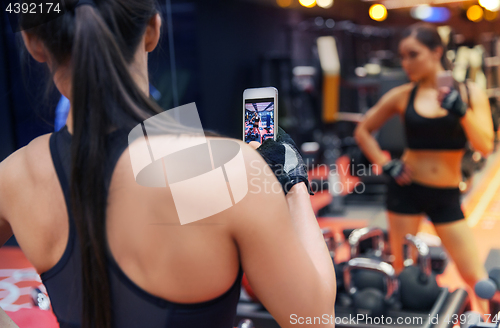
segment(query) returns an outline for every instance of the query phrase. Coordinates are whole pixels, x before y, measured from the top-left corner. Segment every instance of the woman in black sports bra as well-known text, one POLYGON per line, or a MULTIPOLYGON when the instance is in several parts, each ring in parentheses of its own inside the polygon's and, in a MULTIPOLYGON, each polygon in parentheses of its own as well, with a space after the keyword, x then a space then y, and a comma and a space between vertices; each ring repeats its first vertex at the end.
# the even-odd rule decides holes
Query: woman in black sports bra
MULTIPOLYGON (((27 49, 34 59, 48 65, 57 89, 72 102, 67 124, 61 131, 39 137, 0 163, 0 246, 14 234, 23 252, 38 272, 47 288, 53 309, 61 328, 233 328, 243 271, 257 296, 281 327, 291 327, 290 314, 306 317, 333 316, 336 288, 333 264, 310 203, 307 176, 293 141, 281 131, 276 141, 268 140, 256 151, 242 141, 189 134, 190 130, 171 120, 162 120, 161 127, 169 127, 174 136, 164 136, 168 142, 158 142, 150 119, 165 114, 149 97, 148 53, 154 51, 160 36, 161 19, 154 0, 65 0, 66 10, 59 18, 44 14, 27 14, 21 17, 22 36, 27 49), (155 187, 140 185, 136 179, 129 141, 136 139, 144 156, 139 159, 162 173, 167 172, 155 187), (183 150, 197 148, 207 156, 186 161, 167 164, 167 155, 158 155, 158 151, 172 152, 170 160, 183 150), (223 141, 240 151, 223 163, 208 150, 220 149, 223 141), (203 220, 181 225, 178 203, 190 214, 211 211, 203 220), (215 183, 192 179, 186 172, 199 161, 205 164, 193 177, 215 177, 215 183), (225 209, 216 213, 208 199, 194 195, 210 195, 216 201, 223 200, 225 209), (280 170, 277 180, 266 161, 276 166, 286 164, 287 171, 280 170), (190 142, 189 147, 180 148, 181 142, 190 142), (285 148, 295 150, 285 157, 285 148)), ((334 321, 326 323, 318 327, 334 327, 334 321)), ((0 310, 0 322, 6 322, 4 313, 0 310)))
POLYGON ((471 286, 488 275, 480 261, 475 241, 461 209, 459 184, 462 180, 461 173, 461 162, 466 144, 469 141, 472 147, 486 156, 492 152, 494 139, 492 117, 486 93, 471 82, 467 86, 456 83, 458 89, 437 88, 437 75, 447 69, 451 69, 445 55, 445 48, 435 27, 428 24, 420 23, 411 26, 404 32, 399 48, 403 68, 412 82, 390 90, 366 115, 355 131, 355 137, 364 154, 374 163, 380 165, 391 178, 388 188, 387 203, 391 249, 395 257, 394 267, 398 273, 403 269, 403 253, 402 245, 406 234, 410 233, 414 235, 418 232, 421 219, 426 215, 432 221, 438 234, 466 283, 471 286), (391 160, 385 157, 371 133, 381 127, 392 115, 400 115, 404 123, 408 148, 400 160, 391 160))

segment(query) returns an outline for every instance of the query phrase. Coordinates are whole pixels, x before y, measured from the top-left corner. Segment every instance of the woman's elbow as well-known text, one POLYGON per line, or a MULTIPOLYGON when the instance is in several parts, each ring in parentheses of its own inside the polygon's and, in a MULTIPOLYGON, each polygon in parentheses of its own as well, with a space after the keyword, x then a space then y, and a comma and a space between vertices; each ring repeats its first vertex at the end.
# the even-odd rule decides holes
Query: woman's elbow
POLYGON ((355 140, 358 145, 363 143, 365 139, 366 138, 364 138, 367 132, 365 128, 361 125, 358 125, 354 131, 354 133, 353 135, 355 140))
POLYGON ((488 157, 494 150, 494 143, 495 142, 492 141, 488 142, 488 144, 485 148, 483 152, 483 157, 488 157))
POLYGON ((488 157, 494 150, 494 144, 493 137, 491 137, 484 141, 479 145, 475 146, 477 147, 472 147, 481 153, 484 158, 488 157))

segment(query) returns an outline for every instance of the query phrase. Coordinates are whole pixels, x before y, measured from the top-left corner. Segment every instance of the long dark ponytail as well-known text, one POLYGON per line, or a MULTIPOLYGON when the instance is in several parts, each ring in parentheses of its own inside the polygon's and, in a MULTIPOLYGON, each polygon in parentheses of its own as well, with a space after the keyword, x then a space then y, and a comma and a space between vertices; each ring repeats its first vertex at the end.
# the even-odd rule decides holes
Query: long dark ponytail
MULTIPOLYGON (((72 71, 72 89, 71 94, 73 118, 72 159, 71 186, 71 203, 81 248, 83 291, 83 299, 82 324, 84 328, 112 328, 112 309, 106 257, 107 246, 105 233, 106 195, 104 176, 104 165, 107 151, 106 134, 115 128, 131 129, 153 115, 160 113, 162 109, 149 99, 145 93, 139 89, 132 77, 129 68, 149 22, 157 12, 154 0, 95 0, 96 7, 86 5, 78 7, 56 19, 30 29, 28 32, 41 40, 49 51, 54 60, 55 65, 70 63, 72 71)), ((33 17, 25 17, 24 23, 29 20, 33 23, 33 17)))

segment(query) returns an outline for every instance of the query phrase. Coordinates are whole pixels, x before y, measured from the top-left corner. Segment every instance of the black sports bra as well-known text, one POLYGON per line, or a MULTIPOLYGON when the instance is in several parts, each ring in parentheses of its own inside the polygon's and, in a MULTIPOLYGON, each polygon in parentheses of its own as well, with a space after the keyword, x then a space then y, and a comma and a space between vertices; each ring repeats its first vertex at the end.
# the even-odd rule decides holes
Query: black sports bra
POLYGON ((407 144, 409 149, 424 150, 457 150, 464 149, 467 142, 467 138, 461 125, 458 117, 450 113, 443 117, 431 118, 424 117, 420 115, 415 111, 414 102, 418 87, 418 83, 412 90, 407 108, 404 117, 404 121, 407 144))
MULTIPOLYGON (((206 302, 194 304, 180 304, 171 302, 147 293, 127 277, 114 260, 112 256, 108 253, 108 269, 113 310, 113 326, 119 328, 145 327, 152 328, 196 328, 200 327, 209 328, 232 328, 234 324, 236 309, 240 294, 241 280, 243 272, 241 268, 237 278, 233 285, 227 292, 215 299, 206 302)), ((80 328, 82 312, 82 284, 80 251, 77 233, 71 210, 69 185, 71 136, 65 126, 61 131, 54 133, 50 139, 50 150, 55 167, 64 195, 68 210, 69 222, 69 237, 65 252, 57 264, 47 272, 41 274, 41 278, 48 292, 53 309, 61 328, 80 328)), ((109 135, 107 139, 109 143, 109 154, 106 160, 106 190, 108 189, 113 171, 118 159, 128 145, 128 133, 118 130, 109 135)))

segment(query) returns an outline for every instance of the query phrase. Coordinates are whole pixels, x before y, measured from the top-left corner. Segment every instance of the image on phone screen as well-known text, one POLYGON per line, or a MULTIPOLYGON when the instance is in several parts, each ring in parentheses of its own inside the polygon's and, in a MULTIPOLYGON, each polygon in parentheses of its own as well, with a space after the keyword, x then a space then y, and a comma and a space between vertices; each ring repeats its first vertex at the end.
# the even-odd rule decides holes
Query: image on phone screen
POLYGON ((256 141, 262 144, 266 139, 274 137, 275 128, 274 119, 274 98, 265 98, 261 99, 245 99, 245 142, 248 143, 252 141, 256 141))

